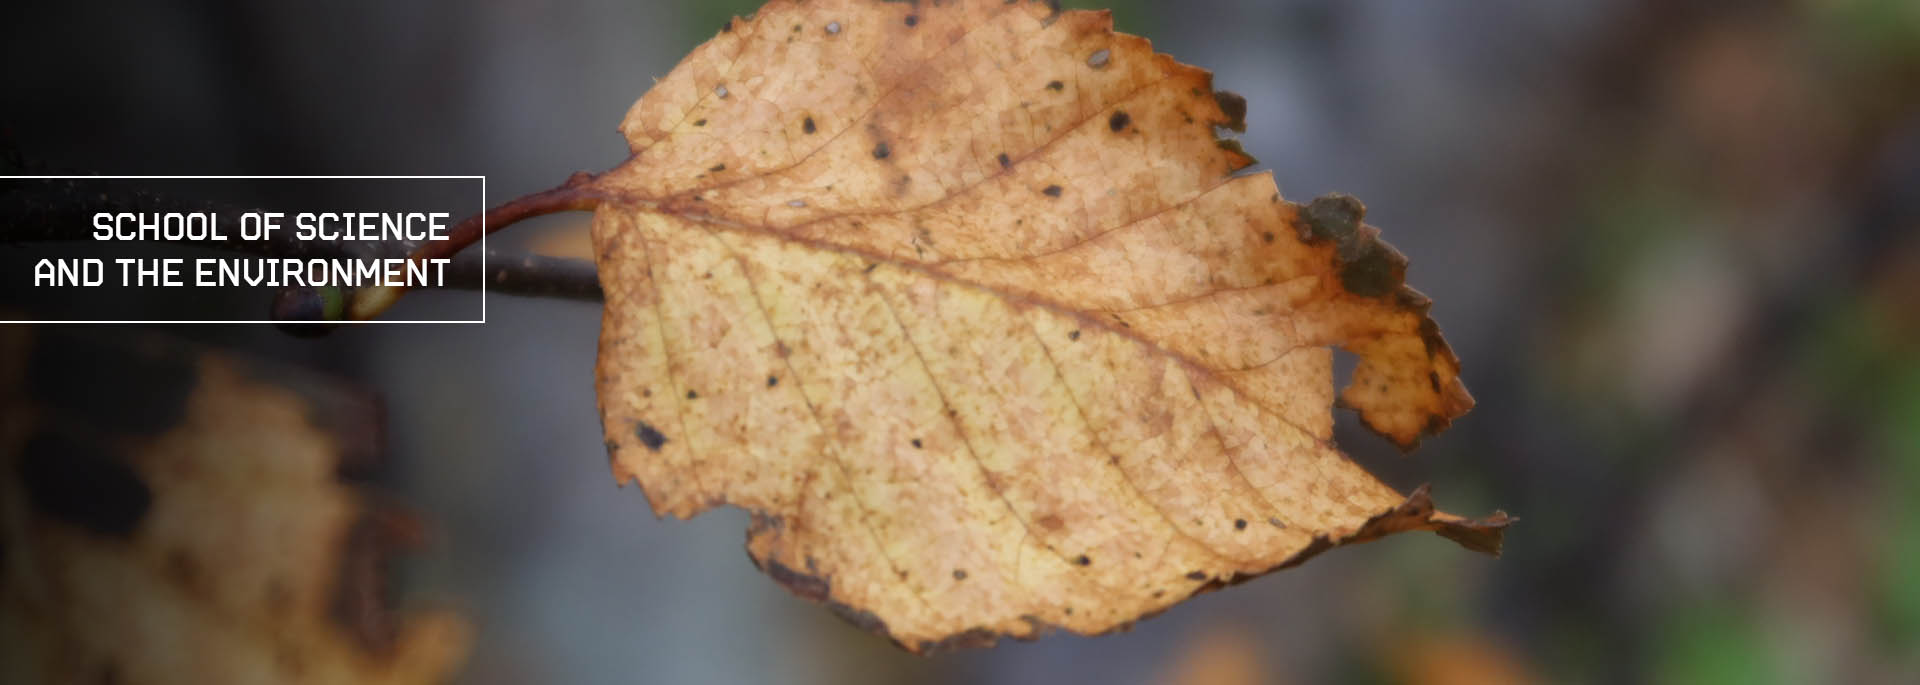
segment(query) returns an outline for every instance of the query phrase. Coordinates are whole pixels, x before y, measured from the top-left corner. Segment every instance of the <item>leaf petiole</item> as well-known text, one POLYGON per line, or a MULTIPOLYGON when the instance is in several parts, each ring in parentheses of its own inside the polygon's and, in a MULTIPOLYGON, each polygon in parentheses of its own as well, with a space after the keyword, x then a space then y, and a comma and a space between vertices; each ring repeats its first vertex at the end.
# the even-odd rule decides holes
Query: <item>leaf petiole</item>
MULTIPOLYGON (((426 242, 408 256, 408 260, 419 261, 450 257, 479 242, 483 235, 493 233, 526 219, 567 211, 589 211, 597 208, 603 198, 591 186, 594 175, 578 171, 560 186, 520 197, 463 220, 451 229, 447 240, 426 242)), ((345 313, 351 320, 367 320, 376 318, 392 307, 409 289, 402 286, 375 286, 354 291, 345 313)))

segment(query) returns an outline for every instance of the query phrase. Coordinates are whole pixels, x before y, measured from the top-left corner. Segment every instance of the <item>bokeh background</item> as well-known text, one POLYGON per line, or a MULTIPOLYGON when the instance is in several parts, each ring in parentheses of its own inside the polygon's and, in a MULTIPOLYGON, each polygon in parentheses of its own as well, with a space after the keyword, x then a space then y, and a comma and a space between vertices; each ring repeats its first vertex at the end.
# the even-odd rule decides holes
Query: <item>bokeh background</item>
MULTIPOLYGON (((1372 222, 1413 261, 1409 281, 1429 294, 1480 405, 1410 458, 1341 417, 1339 443, 1400 488, 1431 482, 1442 505, 1467 514, 1503 508, 1521 517, 1498 561, 1423 535, 1329 552, 1303 567, 1190 601, 1119 636, 1059 637, 925 659, 906 655, 785 592, 752 569, 741 549, 744 514, 726 509, 689 522, 655 521, 638 490, 614 488, 599 436, 592 385, 597 304, 493 297, 487 326, 373 326, 307 342, 262 326, 163 327, 165 333, 333 374, 384 395, 393 468, 381 485, 433 522, 427 548, 403 568, 403 604, 458 608, 479 627, 465 682, 1726 682, 1920 682, 1920 4, 1909 0, 1489 0, 1441 3, 1392 0, 1116 2, 1117 22, 1249 99, 1246 145, 1296 201, 1338 190, 1366 200, 1372 222)), ((0 12, 0 131, 9 167, 129 174, 487 174, 495 203, 618 163, 626 150, 613 126, 635 98, 729 17, 758 3, 619 0, 247 2, 81 2, 16 5, 0 12)), ((558 217, 501 236, 501 244, 565 245, 583 217, 558 217)))

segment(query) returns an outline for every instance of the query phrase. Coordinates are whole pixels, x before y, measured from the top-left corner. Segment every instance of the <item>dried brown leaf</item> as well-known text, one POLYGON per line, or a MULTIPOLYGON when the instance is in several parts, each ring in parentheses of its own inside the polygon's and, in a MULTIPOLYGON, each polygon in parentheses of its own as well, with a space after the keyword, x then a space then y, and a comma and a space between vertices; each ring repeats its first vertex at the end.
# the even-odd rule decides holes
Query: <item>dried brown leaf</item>
POLYGON ((1296 563, 1329 547, 1411 529, 1433 530, 1481 550, 1497 550, 1504 516, 1479 523, 1435 512, 1423 489, 1404 497, 1351 462, 1332 445, 1333 345, 1360 356, 1352 384, 1338 397, 1372 428, 1408 449, 1471 407, 1456 360, 1427 313, 1429 300, 1402 284, 1406 260, 1381 241, 1347 197, 1298 205, 1282 200, 1269 174, 1236 175, 1253 161, 1215 133, 1243 127, 1244 100, 1213 90, 1209 73, 1154 53, 1146 39, 1112 32, 1109 14, 998 0, 904 3, 873 0, 777 0, 701 45, 632 107, 621 126, 633 157, 586 187, 600 197, 593 240, 606 298, 597 384, 615 477, 640 482, 658 513, 686 517, 727 502, 753 512, 748 553, 775 581, 917 651, 1067 630, 1090 634, 1114 630, 1199 592, 1296 563))
POLYGON ((415 532, 410 517, 383 505, 341 475, 363 471, 378 405, 370 398, 309 376, 247 363, 141 335, 86 337, 50 329, 0 328, 0 566, 0 682, 277 682, 420 683, 447 680, 464 658, 470 627, 450 611, 396 613, 387 605, 383 559, 415 532))

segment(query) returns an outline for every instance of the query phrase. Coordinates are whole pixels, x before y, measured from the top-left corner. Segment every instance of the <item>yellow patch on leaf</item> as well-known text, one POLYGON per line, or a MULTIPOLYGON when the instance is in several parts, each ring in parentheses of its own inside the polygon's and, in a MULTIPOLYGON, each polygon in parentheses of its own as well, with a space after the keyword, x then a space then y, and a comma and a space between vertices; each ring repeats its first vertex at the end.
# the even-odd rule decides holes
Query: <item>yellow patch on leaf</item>
POLYGON ((747 550, 774 580, 915 651, 1036 636, 1054 627, 1091 635, 1124 627, 1199 592, 1296 563, 1329 547, 1411 529, 1433 530, 1481 550, 1496 551, 1505 516, 1477 522, 1436 512, 1423 489, 1405 497, 1354 464, 1332 445, 1332 345, 1360 356, 1352 384, 1338 397, 1371 427, 1407 449, 1471 407, 1455 358, 1427 314, 1429 300, 1402 284, 1406 261, 1362 223, 1359 203, 1337 196, 1301 206, 1282 200, 1269 174, 1236 175, 1253 160, 1215 138, 1216 128, 1243 128, 1244 100, 1213 90, 1209 73, 1154 53, 1146 39, 1112 32, 1109 14, 998 0, 904 3, 869 0, 776 0, 699 47, 632 107, 621 126, 633 156, 586 187, 600 198, 592 238, 606 298, 597 386, 615 477, 640 482, 658 513, 686 517, 725 503, 753 512, 747 550))

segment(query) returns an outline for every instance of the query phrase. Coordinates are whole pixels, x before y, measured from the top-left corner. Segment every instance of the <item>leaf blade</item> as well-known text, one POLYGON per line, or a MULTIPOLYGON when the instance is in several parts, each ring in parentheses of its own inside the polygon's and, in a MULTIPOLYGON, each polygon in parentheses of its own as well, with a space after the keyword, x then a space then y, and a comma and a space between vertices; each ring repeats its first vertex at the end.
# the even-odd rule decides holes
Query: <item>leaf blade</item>
POLYGON ((1153 53, 1145 39, 1112 33, 1107 15, 980 0, 923 6, 855 0, 780 1, 702 46, 635 106, 622 126, 636 155, 593 183, 603 198, 593 235, 608 297, 598 372, 603 421, 617 478, 641 482, 658 513, 688 516, 723 502, 754 512, 748 552, 778 582, 918 651, 1062 629, 1105 633, 1204 590, 1296 563, 1328 547, 1410 529, 1431 529, 1483 549, 1495 547, 1504 517, 1476 523, 1434 511, 1424 489, 1404 498, 1348 460, 1331 444, 1331 351, 1339 343, 1363 357, 1340 401, 1405 448, 1472 405, 1423 297, 1403 285, 1405 260, 1358 222, 1364 208, 1285 203, 1268 175, 1233 175, 1252 160, 1214 140, 1214 127, 1236 125, 1205 72, 1153 53))

